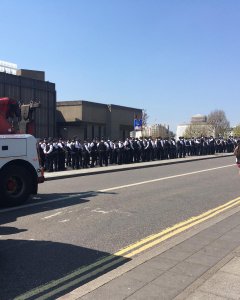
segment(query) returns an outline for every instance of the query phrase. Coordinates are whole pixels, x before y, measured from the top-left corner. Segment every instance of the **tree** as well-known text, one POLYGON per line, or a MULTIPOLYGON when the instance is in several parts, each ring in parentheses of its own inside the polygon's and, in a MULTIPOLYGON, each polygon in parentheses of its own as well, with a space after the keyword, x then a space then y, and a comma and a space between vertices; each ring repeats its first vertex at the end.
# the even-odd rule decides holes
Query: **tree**
POLYGON ((142 126, 143 128, 147 127, 148 121, 149 116, 148 115, 146 109, 143 109, 142 112, 142 126))
POLYGON ((213 135, 216 137, 220 135, 223 136, 226 134, 229 129, 230 125, 229 121, 227 119, 224 111, 222 110, 215 110, 209 114, 207 118, 207 122, 211 127, 213 131, 213 135))
POLYGON ((236 126, 233 130, 233 135, 237 137, 240 137, 240 124, 236 126))
POLYGON ((185 138, 189 138, 196 137, 194 138, 205 136, 210 136, 212 132, 211 133, 211 128, 206 124, 190 124, 186 129, 183 135, 185 138))

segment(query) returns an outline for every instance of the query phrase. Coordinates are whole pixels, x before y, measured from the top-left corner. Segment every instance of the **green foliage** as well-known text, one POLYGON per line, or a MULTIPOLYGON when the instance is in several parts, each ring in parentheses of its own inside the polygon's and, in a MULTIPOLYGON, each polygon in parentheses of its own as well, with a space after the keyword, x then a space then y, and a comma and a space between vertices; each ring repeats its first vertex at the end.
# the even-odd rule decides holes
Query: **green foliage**
POLYGON ((240 137, 240 124, 236 126, 233 130, 233 135, 239 137, 240 137))

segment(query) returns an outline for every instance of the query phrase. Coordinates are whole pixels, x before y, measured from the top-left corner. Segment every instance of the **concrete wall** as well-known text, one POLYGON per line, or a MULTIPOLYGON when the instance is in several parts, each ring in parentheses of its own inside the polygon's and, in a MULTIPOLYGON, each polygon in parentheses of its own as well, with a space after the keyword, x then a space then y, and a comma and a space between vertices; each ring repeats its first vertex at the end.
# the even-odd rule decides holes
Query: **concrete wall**
MULTIPOLYGON (((63 118, 62 121, 69 122, 77 121, 82 120, 82 101, 65 101, 63 102, 58 102, 57 105, 57 111, 62 114, 63 118)), ((58 120, 59 122, 59 119, 58 120)))
POLYGON ((82 117, 82 121, 87 122, 99 123, 100 124, 106 123, 107 113, 107 105, 105 104, 93 103, 95 102, 82 101, 82 108, 83 112, 82 117))
POLYGON ((16 75, 24 77, 33 79, 43 81, 45 81, 45 72, 43 71, 28 70, 24 69, 18 69, 16 73, 16 75))
POLYGON ((125 139, 125 138, 130 136, 130 132, 134 130, 134 116, 136 115, 141 116, 142 111, 139 109, 137 109, 126 107, 114 105, 111 105, 110 110, 111 115, 110 126, 110 136, 114 139, 125 139))
POLYGON ((68 139, 73 139, 71 138, 76 137, 82 140, 84 139, 84 127, 80 126, 82 125, 77 125, 75 126, 64 126, 66 127, 60 126, 58 128, 58 137, 61 137, 67 140, 68 139))
POLYGON ((87 139, 91 139, 95 137, 101 138, 102 137, 112 139, 122 139, 128 137, 133 129, 134 119, 135 114, 141 117, 142 110, 138 109, 115 105, 110 105, 97 103, 86 101, 66 101, 57 103, 57 121, 58 131, 65 139, 68 133, 68 138, 72 138, 72 136, 76 135, 82 140, 87 139))
POLYGON ((0 72, 0 97, 10 97, 20 101, 25 104, 27 104, 31 101, 35 101, 40 102, 40 108, 36 110, 35 117, 34 117, 36 125, 36 137, 43 137, 48 136, 54 137, 56 133, 56 95, 55 84, 53 83, 24 77, 5 73, 0 72))

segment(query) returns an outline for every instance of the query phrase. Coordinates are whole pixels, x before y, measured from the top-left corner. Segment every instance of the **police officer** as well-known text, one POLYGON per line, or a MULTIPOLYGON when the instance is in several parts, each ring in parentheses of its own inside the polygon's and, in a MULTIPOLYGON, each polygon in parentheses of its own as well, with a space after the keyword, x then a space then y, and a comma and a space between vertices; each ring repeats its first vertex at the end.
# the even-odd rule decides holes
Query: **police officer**
POLYGON ((58 161, 59 160, 58 155, 58 142, 55 138, 53 141, 53 149, 52 153, 53 167, 54 171, 58 171, 59 170, 58 161))
POLYGON ((215 154, 215 140, 212 135, 211 137, 210 135, 209 142, 209 148, 210 154, 215 154))
POLYGON ((138 163, 140 160, 140 141, 139 143, 138 139, 133 139, 132 142, 133 155, 133 159, 134 163, 138 163))
POLYGON ((107 155, 109 159, 109 163, 112 164, 113 164, 113 157, 114 145, 112 141, 110 140, 108 140, 107 143, 108 144, 107 155))
POLYGON ((156 158, 157 160, 161 160, 164 159, 164 155, 163 146, 164 143, 163 142, 162 137, 160 137, 155 140, 156 150, 156 158))
POLYGON ((75 149, 75 155, 76 169, 80 169, 78 168, 82 167, 82 163, 83 155, 82 156, 83 147, 81 143, 80 139, 75 139, 74 147, 75 149))
POLYGON ((120 166, 123 162, 124 158, 124 143, 120 140, 119 139, 117 151, 118 155, 118 163, 120 166))
POLYGON ((130 143, 128 138, 126 138, 126 139, 123 144, 124 144, 123 160, 124 163, 127 164, 131 162, 130 159, 131 159, 130 152, 130 143))
POLYGON ((61 171, 65 170, 65 166, 66 152, 67 152, 66 150, 66 146, 62 139, 63 138, 59 138, 58 142, 57 146, 58 144, 58 170, 61 171))
POLYGON ((91 143, 90 144, 90 149, 91 165, 89 166, 94 167, 95 167, 95 166, 97 163, 97 157, 98 153, 97 148, 97 144, 96 139, 93 139, 91 143))
POLYGON ((167 137, 164 139, 164 157, 165 159, 169 159, 170 157, 170 143, 167 137))
POLYGON ((70 150, 71 161, 71 165, 72 169, 76 169, 77 167, 77 156, 78 152, 77 154, 78 149, 75 146, 75 141, 76 143, 75 139, 72 139, 70 143, 68 143, 68 146, 70 150))
POLYGON ((44 147, 44 152, 46 161, 47 171, 49 172, 53 172, 53 143, 52 139, 50 138, 47 143, 45 149, 44 147))
POLYGON ((83 166, 83 168, 87 168, 89 167, 90 159, 90 149, 88 145, 88 142, 86 141, 84 141, 82 149, 83 166))
POLYGON ((99 160, 99 164, 102 168, 103 164, 104 163, 106 167, 108 165, 107 152, 107 147, 105 142, 103 138, 102 137, 100 141, 97 145, 99 160))
POLYGON ((47 143, 47 139, 45 137, 44 140, 40 140, 38 145, 40 160, 40 166, 45 169, 46 169, 46 164, 45 166, 46 161, 44 152, 44 148, 45 148, 47 143))
POLYGON ((173 159, 177 157, 177 149, 176 142, 174 138, 171 138, 170 143, 170 152, 169 156, 172 160, 173 159))

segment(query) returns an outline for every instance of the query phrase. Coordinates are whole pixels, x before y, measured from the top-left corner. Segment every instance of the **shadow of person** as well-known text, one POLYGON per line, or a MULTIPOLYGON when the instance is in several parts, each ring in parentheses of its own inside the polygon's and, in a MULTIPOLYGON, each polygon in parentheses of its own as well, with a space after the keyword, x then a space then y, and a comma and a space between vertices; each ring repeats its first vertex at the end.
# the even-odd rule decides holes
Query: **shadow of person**
POLYGON ((130 260, 120 256, 115 256, 109 253, 70 244, 48 241, 16 240, 4 240, 0 239, 0 289, 1 293, 0 298, 5 300, 20 299, 37 299, 44 296, 44 299, 56 299, 61 296, 105 273, 130 260))

